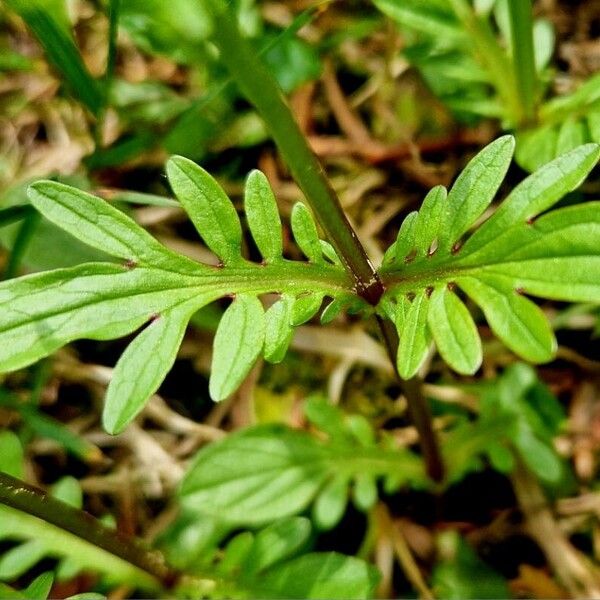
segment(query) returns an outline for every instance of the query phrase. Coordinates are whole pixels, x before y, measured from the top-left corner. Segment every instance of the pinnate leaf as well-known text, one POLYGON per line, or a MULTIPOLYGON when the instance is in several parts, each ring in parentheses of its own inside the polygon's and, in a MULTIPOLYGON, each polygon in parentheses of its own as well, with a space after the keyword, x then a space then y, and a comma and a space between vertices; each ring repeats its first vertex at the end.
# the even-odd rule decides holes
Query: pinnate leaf
POLYGON ((444 204, 446 208, 439 217, 439 229, 426 221, 436 217, 431 193, 421 211, 407 215, 393 248, 397 259, 391 261, 389 249, 380 272, 387 290, 377 310, 395 321, 400 340, 397 362, 402 376, 407 377, 415 373, 425 356, 430 330, 443 359, 459 373, 474 373, 481 361, 481 344, 475 325, 461 300, 446 288, 455 284, 478 304, 495 334, 515 353, 533 362, 551 361, 557 343, 544 313, 525 295, 565 301, 595 302, 600 296, 600 203, 595 201, 544 212, 583 181, 600 157, 600 145, 588 144, 555 159, 519 184, 493 214, 460 247, 455 245, 491 201, 508 167, 513 147, 512 139, 506 135, 482 150, 458 178, 444 204), (428 246, 432 231, 437 231, 438 245, 428 246), (426 314, 427 328, 422 324, 426 314))

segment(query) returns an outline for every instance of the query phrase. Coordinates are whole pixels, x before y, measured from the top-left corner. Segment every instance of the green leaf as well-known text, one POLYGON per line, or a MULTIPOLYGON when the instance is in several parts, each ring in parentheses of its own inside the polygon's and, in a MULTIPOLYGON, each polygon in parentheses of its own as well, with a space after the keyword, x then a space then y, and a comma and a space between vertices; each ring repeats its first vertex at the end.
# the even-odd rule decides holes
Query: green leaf
POLYGON ((374 568, 359 559, 334 553, 312 553, 292 560, 262 575, 254 597, 269 598, 280 598, 335 599, 344 598, 350 600, 355 599, 370 598, 379 579, 377 572, 374 568))
POLYGON ((355 476, 353 490, 353 502, 358 509, 365 512, 372 508, 376 502, 378 497, 377 485, 375 480, 369 473, 359 473, 355 476))
POLYGON ((490 218, 471 236, 462 249, 463 254, 476 250, 496 241, 498 233, 515 224, 529 221, 551 207, 565 195, 578 187, 600 159, 600 146, 596 144, 587 144, 577 148, 545 165, 518 184, 490 218))
POLYGON ((253 546, 245 559, 244 570, 249 573, 259 573, 271 567, 276 563, 290 558, 308 542, 311 532, 311 525, 309 520, 303 517, 293 517, 288 519, 277 521, 264 528, 255 537, 253 546))
POLYGON ((254 170, 249 175, 246 182, 245 195, 245 208, 247 220, 254 239, 265 261, 270 262, 282 259, 282 243, 281 222, 276 201, 266 176, 258 170, 254 170))
POLYGON ((290 321, 291 325, 298 326, 313 318, 322 305, 324 294, 307 294, 296 297, 294 300, 291 308, 290 321))
POLYGON ((264 358, 269 362, 275 364, 282 361, 286 353, 292 338, 294 330, 291 324, 291 309, 294 299, 289 296, 284 296, 272 305, 265 313, 265 331, 264 358))
POLYGON ((474 157, 460 174, 451 189, 445 204, 446 208, 439 229, 439 237, 438 242, 439 250, 448 251, 473 224, 489 205, 493 199, 508 169, 514 150, 515 142, 513 136, 503 136, 487 146, 474 157))
POLYGON ((482 309, 490 326, 496 335, 512 350, 519 355, 533 362, 546 362, 551 360, 556 349, 556 340, 548 322, 543 313, 535 304, 515 291, 508 290, 493 277, 486 276, 479 279, 465 278, 460 280, 460 286, 482 309))
POLYGON ((413 211, 407 215, 401 225, 394 248, 394 260, 396 264, 401 264, 415 247, 415 229, 418 219, 418 211, 413 211))
POLYGON ((543 481, 550 483, 556 483, 561 479, 563 472, 561 461, 554 451, 541 441, 526 427, 519 427, 518 432, 514 439, 514 445, 518 449, 522 459, 526 466, 538 477, 543 481))
POLYGON ((40 561, 46 555, 47 551, 45 545, 36 540, 31 540, 14 547, 4 553, 0 559, 0 579, 5 580, 13 580, 19 578, 40 561))
POLYGON ((437 38, 448 39, 459 39, 464 36, 464 32, 461 28, 454 14, 444 2, 425 2, 421 0, 412 0, 401 2, 394 0, 374 0, 378 9, 402 25, 414 29, 425 32, 437 38))
POLYGON ((308 259, 312 262, 318 264, 324 262, 321 246, 315 222, 307 207, 303 203, 299 202, 293 206, 291 217, 291 225, 294 237, 299 247, 308 259))
POLYGON ((418 255, 427 255, 433 243, 437 238, 440 225, 441 216, 443 215, 447 198, 447 192, 446 188, 440 185, 432 188, 425 198, 421 207, 418 213, 414 227, 414 234, 415 246, 418 255))
POLYGON ((102 418, 103 426, 108 433, 115 434, 120 433, 140 412, 148 400, 157 390, 174 363, 190 317, 199 307, 196 302, 188 302, 156 316, 126 349, 116 364, 112 379, 107 390, 102 418))
POLYGON ((219 401, 225 399, 237 389, 247 375, 262 352, 265 338, 265 329, 264 312, 261 302, 254 296, 239 294, 224 313, 215 336, 209 390, 212 400, 219 401))
POLYGON ((425 290, 414 298, 407 313, 405 322, 402 331, 397 359, 397 365, 401 378, 408 379, 415 375, 423 363, 428 353, 430 341, 430 335, 427 326, 427 319, 429 299, 425 290))
POLYGON ((180 494, 182 505, 198 514, 217 516, 234 526, 253 526, 301 513, 316 499, 323 487, 334 478, 347 474, 346 483, 355 473, 367 471, 376 477, 393 474, 399 475, 399 485, 407 480, 424 482, 423 466, 416 456, 405 450, 387 450, 383 448, 360 448, 351 437, 345 445, 338 441, 327 444, 305 432, 274 424, 251 427, 232 434, 223 440, 204 447, 196 456, 182 483, 180 494))
POLYGON ((50 181, 40 181, 29 186, 28 195, 32 204, 50 221, 56 224, 76 238, 91 246, 109 254, 135 264, 159 266, 174 265, 191 268, 197 267, 193 262, 168 250, 127 216, 99 198, 66 185, 50 181))
MULTIPOLYGON (((157 269, 141 267, 130 270, 116 265, 91 263, 77 267, 26 276, 0 284, 0 333, 4 342, 0 347, 0 364, 2 371, 14 370, 32 363, 77 338, 106 339, 122 336, 135 330, 151 317, 188 298, 200 283, 198 279, 157 269)), ((220 295, 216 292, 208 301, 220 295)))
POLYGON ((463 374, 474 374, 482 363, 482 348, 477 328, 467 308, 455 293, 443 286, 433 291, 429 303, 428 324, 434 340, 442 358, 456 371, 463 374))
POLYGON ((24 596, 32 600, 47 599, 50 593, 54 580, 53 572, 47 572, 41 574, 35 578, 23 592, 24 596))
POLYGON ((167 173, 172 189, 190 217, 196 228, 209 248, 226 264, 239 262, 241 258, 241 248, 242 232, 239 219, 233 205, 219 184, 207 172, 190 160, 180 156, 174 156, 167 163, 167 173))
MULTIPOLYGON (((445 362, 461 373, 472 373, 481 361, 480 343, 472 320, 458 299, 447 293, 443 303, 438 295, 445 287, 455 285, 464 290, 482 309, 493 331, 514 352, 533 362, 550 361, 556 348, 556 341, 545 315, 526 295, 562 301, 595 302, 600 296, 600 202, 591 202, 562 208, 540 215, 583 181, 600 157, 600 146, 593 144, 582 146, 555 160, 527 178, 513 190, 504 203, 459 247, 454 245, 455 235, 446 233, 458 224, 461 234, 489 203, 506 170, 512 149, 512 139, 505 136, 484 149, 467 167, 459 177, 445 203, 448 209, 440 226, 439 236, 446 236, 446 242, 430 253, 422 254, 429 240, 429 232, 418 254, 414 249, 415 240, 403 247, 397 262, 385 260, 379 272, 387 291, 376 311, 394 321, 401 340, 397 360, 405 377, 415 372, 426 355, 427 329, 417 323, 418 299, 433 292, 436 296, 433 302, 427 300, 428 327, 445 362), (464 201, 450 209, 452 199, 457 197, 460 190, 464 201), (445 221, 458 205, 465 211, 445 221), (405 261, 401 259, 411 248, 413 253, 405 261), (416 300, 409 304, 407 299, 413 296, 416 300)), ((421 223, 418 215, 406 219, 401 229, 409 233, 392 245, 396 253, 402 241, 414 235, 414 223, 421 223)), ((422 214, 427 214, 432 208, 428 205, 422 214)))
POLYGON ((339 523, 345 511, 348 501, 348 477, 344 475, 340 475, 331 479, 324 487, 318 496, 313 508, 313 518, 316 525, 320 528, 326 530, 330 529, 339 523))

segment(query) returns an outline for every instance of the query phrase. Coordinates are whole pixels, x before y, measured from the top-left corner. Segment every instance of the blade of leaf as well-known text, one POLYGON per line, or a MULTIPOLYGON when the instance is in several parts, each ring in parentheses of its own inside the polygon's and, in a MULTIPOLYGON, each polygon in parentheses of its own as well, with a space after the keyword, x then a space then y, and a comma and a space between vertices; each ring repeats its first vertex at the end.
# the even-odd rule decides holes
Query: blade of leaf
POLYGON ((305 517, 294 517, 273 523, 257 534, 251 550, 245 561, 244 572, 251 573, 260 573, 273 565, 290 557, 308 541, 311 533, 311 522, 305 517))
POLYGON ((102 419, 104 429, 111 434, 119 434, 138 415, 148 400, 157 390, 174 363, 190 317, 200 306, 201 300, 194 299, 193 303, 189 302, 156 316, 150 323, 129 345, 116 364, 106 395, 102 419))
POLYGON ((293 328, 291 325, 291 306, 294 299, 288 296, 284 296, 267 310, 265 314, 265 334, 264 357, 268 362, 275 364, 282 361, 286 353, 293 336, 293 328))
POLYGON ((578 187, 597 163, 600 158, 600 144, 587 144, 553 160, 522 181, 509 195, 490 218, 468 239, 461 252, 463 254, 477 250, 496 240, 498 234, 520 221, 527 221, 535 217, 552 206, 565 195, 578 187))
POLYGON ((438 246, 441 251, 448 252, 490 204, 502 182, 510 164, 514 150, 515 142, 513 136, 503 136, 487 146, 472 159, 458 177, 451 189, 445 204, 446 208, 439 230, 438 246))
MULTIPOLYGON (((32 275, 0 284, 0 333, 4 342, 0 345, 0 370, 5 372, 21 368, 51 353, 75 338, 110 339, 126 335, 144 324, 151 316, 202 292, 202 280, 160 270, 140 267, 129 271, 114 264, 91 264, 32 275)), ((222 294, 217 291, 212 293, 211 301, 222 294)))
POLYGON ((312 262, 318 264, 324 263, 322 251, 315 222, 307 207, 303 203, 299 202, 294 205, 291 216, 291 225, 294 237, 299 247, 308 259, 312 262))
POLYGON ((428 325, 441 356, 456 372, 463 374, 474 374, 480 366, 482 359, 482 350, 481 341, 475 324, 467 308, 454 292, 450 291, 445 285, 434 290, 430 298, 428 318, 428 325))
POLYGON ((414 228, 414 245, 418 255, 427 255, 433 242, 437 237, 439 229, 441 217, 445 207, 444 205, 447 198, 447 189, 443 186, 439 185, 431 189, 425 198, 418 214, 414 228))
POLYGON ((263 306, 255 296, 240 294, 236 298, 224 313, 215 336, 209 390, 211 398, 215 401, 220 401, 228 397, 238 388, 253 366, 256 360, 262 352, 265 338, 265 320, 263 306))
POLYGON ((414 298, 407 313, 401 337, 397 358, 397 365, 400 376, 404 379, 408 379, 414 376, 418 371, 425 359, 427 355, 430 342, 430 334, 427 325, 427 317, 429 301, 425 291, 418 293, 414 298))
POLYGON ((398 234, 394 247, 394 260, 397 265, 400 266, 410 252, 414 249, 415 241, 415 228, 418 217, 418 211, 413 211, 406 216, 401 225, 398 234))
POLYGON ((333 477, 323 488, 320 492, 313 506, 312 515, 315 523, 321 530, 328 530, 334 527, 342 518, 348 503, 348 494, 349 478, 344 474, 333 477))
POLYGON ((245 210, 248 223, 254 239, 265 261, 271 262, 282 258, 282 239, 281 222, 275 197, 266 176, 260 171, 254 170, 248 176, 245 189, 245 210))
POLYGON ((320 308, 323 301, 324 294, 307 294, 295 298, 291 307, 290 320, 290 324, 293 326, 298 326, 313 318, 320 308))
POLYGON ((185 209, 205 243, 224 263, 235 263, 241 261, 241 246, 242 234, 241 225, 235 208, 221 187, 212 176, 189 159, 179 156, 174 156, 167 163, 167 175, 173 191, 185 209))
POLYGON ((253 596, 277 598, 288 597, 324 600, 342 598, 349 600, 360 599, 372 597, 373 591, 379 579, 378 572, 362 560, 336 553, 312 553, 299 557, 265 573, 257 582, 257 588, 253 596))
POLYGON ((539 307, 512 289, 508 289, 491 276, 487 276, 476 279, 472 277, 462 278, 457 282, 463 290, 479 305, 495 335, 503 341, 506 346, 522 357, 532 362, 546 362, 552 359, 556 348, 556 340, 547 319, 539 307))
POLYGON ((28 195, 32 204, 49 220, 88 245, 124 260, 156 267, 166 265, 171 270, 175 267, 190 270, 198 270, 198 263, 170 251, 156 240, 129 217, 103 200, 97 197, 67 185, 51 181, 40 181, 31 185, 28 190, 28 195))

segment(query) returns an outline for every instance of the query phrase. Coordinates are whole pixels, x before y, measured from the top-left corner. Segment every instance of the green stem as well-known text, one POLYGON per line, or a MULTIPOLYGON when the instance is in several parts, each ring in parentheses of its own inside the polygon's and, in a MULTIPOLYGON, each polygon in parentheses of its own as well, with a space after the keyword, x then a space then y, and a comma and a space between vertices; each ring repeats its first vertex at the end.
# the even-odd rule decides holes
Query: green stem
POLYGON ((383 292, 383 286, 343 211, 335 193, 328 181, 318 160, 310 149, 285 100, 276 82, 247 40, 242 37, 223 0, 205 0, 204 4, 212 14, 215 34, 212 39, 220 52, 221 58, 234 77, 244 93, 262 116, 285 160, 320 223, 354 280, 358 293, 372 304, 376 304, 383 292))
POLYGON ((508 0, 508 8, 510 21, 512 52, 512 59, 516 82, 525 121, 530 122, 534 119, 535 115, 536 72, 533 39, 533 24, 531 0, 508 0))
MULTIPOLYGON (((373 306, 378 303, 385 289, 357 236, 345 215, 335 192, 332 188, 317 158, 309 147, 276 82, 248 41, 241 36, 235 21, 232 17, 224 0, 204 0, 204 5, 213 16, 213 41, 220 51, 221 58, 236 80, 244 94, 262 116, 286 162, 321 225, 354 281, 356 292, 373 306)), ((403 383, 411 415, 418 430, 429 475, 437 481, 443 477, 443 467, 437 440, 432 429, 428 405, 420 392, 418 382, 412 381, 403 383)), ((380 327, 394 365, 398 339, 389 335, 389 326, 383 326, 382 320, 380 327)))
POLYGON ((453 9, 465 28, 474 47, 474 53, 486 69, 498 94, 505 105, 514 125, 523 121, 523 106, 521 105, 516 78, 508 57, 505 51, 498 42, 495 34, 490 25, 489 21, 477 15, 467 0, 449 0, 453 9))
POLYGON ((127 538, 118 532, 107 528, 89 514, 74 508, 48 495, 43 491, 27 484, 0 471, 0 504, 37 518, 69 533, 121 559, 140 570, 151 581, 155 581, 165 588, 172 588, 177 579, 178 575, 167 566, 160 554, 147 550, 136 540, 127 538))

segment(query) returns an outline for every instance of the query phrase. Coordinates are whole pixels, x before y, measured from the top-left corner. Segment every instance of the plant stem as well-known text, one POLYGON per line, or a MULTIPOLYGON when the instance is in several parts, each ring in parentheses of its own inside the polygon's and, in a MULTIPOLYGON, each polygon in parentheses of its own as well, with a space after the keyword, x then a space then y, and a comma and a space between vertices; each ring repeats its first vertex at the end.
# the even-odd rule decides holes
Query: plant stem
POLYGON ((204 3, 212 12, 215 35, 213 41, 219 49, 221 58, 236 80, 243 92, 262 116, 286 162, 320 223, 354 280, 358 293, 372 304, 376 304, 383 292, 383 287, 361 244, 346 217, 334 191, 328 181, 317 158, 311 150, 290 111, 276 82, 247 40, 242 37, 234 20, 229 13, 227 6, 222 0, 205 0, 204 3))
POLYGON ((537 79, 536 72, 533 39, 533 24, 531 0, 508 0, 508 9, 510 20, 512 51, 512 60, 518 92, 525 122, 531 122, 535 116, 535 106, 536 100, 535 96, 537 79))
POLYGON ((48 495, 44 491, 29 485, 0 471, 0 503, 42 520, 74 535, 138 568, 166 589, 173 587, 179 576, 167 566, 159 553, 147 550, 137 540, 124 537, 119 532, 107 528, 89 514, 74 508, 48 495))
MULTIPOLYGON (((356 292, 370 304, 376 305, 385 291, 384 285, 376 272, 356 234, 345 215, 335 192, 332 188, 317 158, 309 147, 276 82, 248 41, 242 37, 235 22, 224 0, 204 0, 204 5, 213 17, 213 35, 212 40, 219 49, 221 58, 239 85, 242 91, 264 119, 279 149, 317 218, 355 283, 356 292)), ((419 390, 419 382, 412 380, 403 384, 413 421, 419 433, 428 474, 437 481, 443 477, 443 466, 436 438, 432 428, 428 405, 419 390)), ((398 339, 389 333, 393 328, 380 321, 381 331, 394 365, 398 339)))

